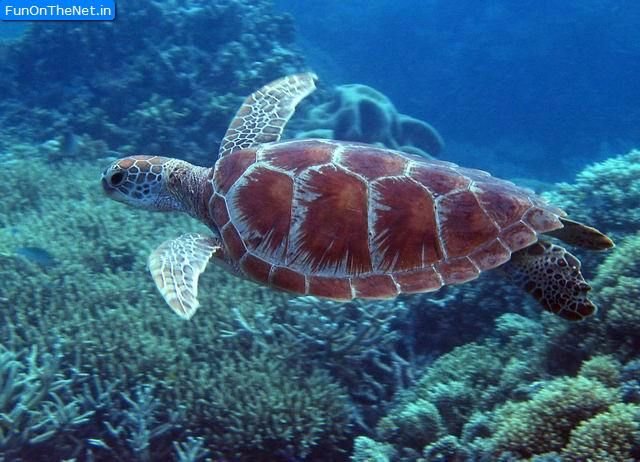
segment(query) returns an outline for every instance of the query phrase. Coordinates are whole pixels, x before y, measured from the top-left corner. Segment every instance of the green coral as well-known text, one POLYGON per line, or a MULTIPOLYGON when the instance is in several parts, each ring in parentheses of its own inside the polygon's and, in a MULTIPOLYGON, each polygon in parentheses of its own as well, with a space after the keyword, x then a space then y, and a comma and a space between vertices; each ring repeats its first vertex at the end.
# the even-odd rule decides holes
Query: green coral
POLYGON ((151 383, 164 411, 183 408, 189 417, 187 430, 199 437, 203 428, 217 428, 206 436, 209 447, 224 436, 232 442, 219 452, 235 453, 264 451, 276 435, 279 443, 305 455, 321 445, 327 452, 342 441, 348 429, 348 405, 342 390, 317 362, 309 361, 304 368, 281 359, 296 356, 296 337, 273 345, 252 357, 257 341, 227 336, 221 327, 231 325, 237 312, 249 319, 263 317, 268 323, 276 307, 285 305, 289 296, 236 278, 213 266, 201 277, 200 300, 202 305, 194 322, 182 322, 165 306, 145 268, 147 257, 152 248, 184 231, 209 231, 186 216, 138 211, 126 208, 102 196, 97 178, 101 167, 76 161, 49 165, 32 154, 4 165, 6 176, 0 188, 10 206, 1 219, 0 277, 1 337, 14 352, 33 345, 41 351, 51 351, 58 346, 64 363, 101 379, 120 378, 119 390, 125 392, 140 384, 151 383), (249 425, 215 426, 229 409, 235 410, 226 419, 253 416, 259 403, 262 435, 249 425), (55 259, 55 264, 43 267, 16 252, 24 246, 45 248, 55 259), (23 186, 23 173, 35 180, 27 187, 23 186), (31 204, 21 202, 20 194, 26 194, 31 204), (227 355, 234 350, 239 356, 227 355))
POLYGON ((528 457, 549 452, 562 450, 568 443, 572 430, 582 422, 606 410, 619 399, 618 392, 597 381, 582 377, 562 377, 549 382, 529 400, 522 402, 509 402, 497 409, 494 416, 496 430, 493 436, 496 452, 500 453, 509 451, 523 457, 528 457))
POLYGON ((423 399, 419 399, 399 406, 397 410, 391 412, 378 423, 376 430, 381 439, 404 447, 408 447, 420 450, 425 446, 437 440, 444 433, 444 426, 438 409, 429 401, 423 399))
POLYGON ((478 441, 489 437, 491 433, 491 421, 486 415, 497 403, 501 403, 518 391, 517 387, 523 383, 540 378, 540 363, 544 346, 545 332, 540 324, 518 315, 508 314, 498 318, 494 336, 480 343, 469 343, 456 348, 438 358, 429 366, 411 389, 399 395, 385 417, 380 420, 376 428, 376 439, 382 444, 392 444, 397 451, 410 453, 424 451, 426 460, 452 454, 462 459, 471 452, 465 445, 473 442, 476 448, 491 447, 489 443, 478 441))
POLYGON ((588 461, 595 462, 626 461, 637 460, 632 456, 632 451, 638 452, 640 444, 640 405, 618 403, 610 407, 608 411, 599 414, 583 422, 571 432, 569 442, 562 452, 563 460, 570 462, 577 462, 588 461))
POLYGON ((637 334, 640 330, 640 306, 638 302, 640 298, 640 232, 623 239, 599 267, 596 277, 593 281, 594 291, 597 295, 597 300, 602 308, 604 318, 602 326, 606 331, 607 341, 618 347, 624 346, 630 355, 635 351, 638 345, 638 339, 637 334))
POLYGON ((586 361, 582 364, 579 373, 580 376, 590 379, 596 380, 605 385, 612 388, 620 387, 620 370, 622 366, 620 362, 610 355, 597 355, 586 361))
POLYGON ((65 436, 89 421, 94 411, 85 408, 84 402, 72 393, 74 385, 78 379, 78 374, 66 374, 61 370, 59 354, 39 353, 36 347, 16 353, 7 349, 0 343, 0 458, 8 460, 20 460, 21 456, 33 448, 41 449, 43 444, 54 442, 59 446, 67 442, 65 436))
POLYGON ((354 450, 350 460, 353 462, 391 462, 396 455, 396 450, 391 444, 381 443, 364 436, 360 436, 354 439, 354 450))
POLYGON ((284 352, 271 351, 253 351, 247 356, 230 353, 223 354, 213 381, 208 376, 192 399, 200 403, 197 407, 202 426, 206 428, 209 441, 213 443, 213 451, 221 456, 248 461, 273 460, 273 454, 286 450, 297 457, 304 458, 315 449, 321 448, 328 457, 334 447, 348 432, 349 419, 346 394, 325 371, 317 370, 307 370, 300 365, 282 359, 284 352))
POLYGON ((587 167, 577 175, 576 180, 571 184, 563 183, 559 185, 557 190, 545 195, 553 204, 566 210, 573 219, 585 222, 602 230, 612 232, 627 233, 631 230, 638 230, 640 225, 640 151, 634 150, 626 154, 611 158, 587 167))
MULTIPOLYGON (((0 41, 0 84, 6 96, 0 100, 0 119, 4 134, 20 140, 30 139, 38 143, 58 137, 61 133, 72 132, 109 143, 109 148, 124 152, 149 152, 153 154, 176 155, 204 162, 210 159, 242 99, 252 91, 274 79, 304 69, 303 59, 293 47, 294 35, 292 17, 275 13, 271 1, 237 0, 168 0, 160 3, 137 0, 130 0, 118 6, 118 20, 88 23, 79 21, 60 27, 50 22, 33 23, 13 42, 0 41), (64 86, 73 81, 73 94, 64 86)), ((92 152, 83 149, 81 156, 87 160, 92 152)))

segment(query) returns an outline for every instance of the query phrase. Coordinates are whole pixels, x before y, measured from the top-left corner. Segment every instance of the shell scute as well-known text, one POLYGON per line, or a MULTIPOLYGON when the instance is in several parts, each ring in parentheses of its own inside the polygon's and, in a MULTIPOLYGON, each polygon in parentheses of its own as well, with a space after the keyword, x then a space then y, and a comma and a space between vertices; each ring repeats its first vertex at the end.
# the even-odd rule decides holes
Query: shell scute
POLYGON ((233 225, 230 223, 222 229, 221 232, 221 236, 225 244, 230 257, 235 261, 239 261, 247 251, 246 247, 237 231, 233 225))
POLYGON ((459 284, 467 282, 478 277, 480 273, 479 270, 468 257, 447 260, 444 260, 436 264, 436 269, 442 277, 445 284, 459 284))
POLYGON ((407 177, 393 177, 377 181, 371 184, 372 204, 372 230, 371 249, 377 271, 406 271, 420 268, 439 260, 442 256, 438 235, 438 230, 433 200, 429 192, 407 177))
POLYGON ((536 207, 528 211, 524 216, 523 221, 529 225, 538 233, 543 233, 564 227, 558 216, 547 209, 536 207))
POLYGON ((410 176, 421 184, 430 191, 437 196, 445 195, 456 190, 463 190, 468 188, 470 184, 470 180, 449 167, 429 162, 431 163, 416 163, 411 167, 410 176))
POLYGON ((209 201, 208 207, 209 215, 213 220, 213 221, 218 228, 219 229, 223 227, 228 223, 230 219, 225 199, 219 194, 214 194, 209 201))
POLYGON ((508 245, 512 253, 530 245, 537 241, 537 234, 527 225, 521 221, 519 221, 513 225, 502 231, 501 230, 500 237, 501 241, 508 245))
POLYGON ((293 191, 293 179, 286 174, 263 166, 258 166, 245 174, 229 192, 226 198, 231 218, 235 226, 242 237, 248 249, 259 256, 263 256, 270 260, 283 261, 287 251, 293 191))
POLYGON ((437 204, 441 237, 444 242, 448 258, 466 256, 479 247, 498 237, 499 230, 491 219, 480 206, 475 195, 469 191, 460 191, 443 197, 437 204))
POLYGON ((302 294, 306 294, 306 287, 305 276, 298 272, 284 267, 274 267, 271 272, 269 280, 271 285, 279 289, 295 293, 302 294))
POLYGON ((422 269, 410 272, 399 273, 394 275, 394 279, 399 286, 402 292, 406 294, 428 292, 437 290, 442 287, 443 283, 441 276, 435 270, 432 266, 428 266, 422 269))
POLYGON ((397 176, 402 174, 408 162, 406 159, 400 156, 393 156, 389 155, 389 151, 373 147, 363 147, 355 149, 346 149, 341 156, 340 163, 350 171, 367 179, 372 180, 383 177, 390 176, 397 176))
POLYGON ((347 301, 352 299, 352 291, 349 279, 345 278, 341 278, 317 276, 311 276, 308 278, 309 286, 309 293, 320 296, 327 297, 337 300, 342 300, 347 301))
POLYGON ((357 274, 369 272, 373 270, 368 243, 367 186, 361 180, 334 165, 330 164, 316 169, 308 169, 296 179, 296 186, 293 196, 293 216, 287 260, 289 266, 306 274, 313 273, 331 276, 357 274))
POLYGON ((254 163, 256 159, 256 154, 255 149, 248 149, 235 152, 233 154, 220 158, 216 163, 214 174, 214 188, 218 193, 225 194, 244 173, 250 165, 254 163))
POLYGON ((390 275, 386 274, 373 274, 371 275, 358 277, 352 279, 352 282, 356 297, 362 298, 377 299, 391 298, 397 296, 399 292, 398 288, 390 275))
POLYGON ((479 202, 490 218, 494 220, 496 224, 502 228, 507 227, 521 219, 523 215, 532 205, 530 201, 526 195, 518 194, 514 194, 499 183, 495 182, 475 182, 472 189, 479 202))
POLYGON ((263 160, 273 166, 290 172, 296 174, 307 168, 324 164, 331 162, 336 146, 330 143, 322 143, 305 140, 292 142, 285 149, 277 145, 272 148, 267 147, 259 152, 259 160, 263 160), (302 151, 305 155, 300 155, 302 151))
POLYGON ((492 269, 508 261, 511 257, 511 251, 502 244, 499 239, 497 239, 487 245, 486 245, 472 253, 469 258, 482 271, 492 269))
POLYGON ((269 283, 269 277, 272 266, 263 260, 247 253, 245 254, 240 263, 241 268, 249 277, 258 282, 265 284, 269 283))

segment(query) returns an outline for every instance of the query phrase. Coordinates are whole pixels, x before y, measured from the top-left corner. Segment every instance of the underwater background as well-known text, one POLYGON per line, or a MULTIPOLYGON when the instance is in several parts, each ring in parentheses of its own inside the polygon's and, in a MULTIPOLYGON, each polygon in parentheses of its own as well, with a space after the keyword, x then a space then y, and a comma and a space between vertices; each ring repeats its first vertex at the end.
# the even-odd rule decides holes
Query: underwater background
POLYGON ((0 22, 0 441, 0 460, 15 461, 443 461, 640 461, 640 150, 640 4, 631 1, 573 0, 564 2, 404 0, 400 1, 188 0, 121 0, 115 22, 0 22), (180 321, 159 296, 146 269, 147 255, 162 242, 185 232, 209 232, 187 216, 132 210, 107 199, 99 188, 100 173, 113 158, 136 153, 159 154, 211 166, 227 126, 245 96, 278 76, 308 70, 319 73, 319 89, 300 105, 285 134, 290 138, 320 137, 368 142, 483 169, 531 188, 575 218, 608 233, 617 243, 609 253, 575 251, 600 311, 584 322, 570 323, 541 310, 529 296, 505 283, 495 270, 468 284, 384 302, 359 301, 343 304, 307 297, 296 298, 235 278, 212 264, 200 279, 200 312, 189 322, 180 321))

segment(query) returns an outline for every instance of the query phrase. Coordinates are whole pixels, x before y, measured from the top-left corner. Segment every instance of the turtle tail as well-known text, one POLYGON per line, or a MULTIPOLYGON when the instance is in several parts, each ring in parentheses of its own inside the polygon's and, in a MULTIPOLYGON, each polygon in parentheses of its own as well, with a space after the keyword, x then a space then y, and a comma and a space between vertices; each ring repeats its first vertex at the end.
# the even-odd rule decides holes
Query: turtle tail
POLYGON ((560 228, 547 233, 546 234, 561 240, 570 245, 592 250, 605 250, 614 247, 614 242, 607 236, 596 229, 575 221, 565 218, 559 218, 564 226, 560 228))
POLYGON ((581 320, 594 314, 597 310, 596 306, 588 299, 587 295, 591 288, 582 275, 580 270, 581 266, 580 261, 565 249, 545 241, 539 241, 530 246, 512 254, 511 260, 505 264, 506 273, 513 282, 527 291, 541 304, 544 309, 572 321, 581 320))

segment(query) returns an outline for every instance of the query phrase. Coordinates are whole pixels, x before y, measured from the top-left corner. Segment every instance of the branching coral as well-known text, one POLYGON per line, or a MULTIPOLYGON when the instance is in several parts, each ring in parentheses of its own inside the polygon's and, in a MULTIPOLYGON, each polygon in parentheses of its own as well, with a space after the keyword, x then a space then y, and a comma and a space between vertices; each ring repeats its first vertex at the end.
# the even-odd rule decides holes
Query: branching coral
POLYGON ((632 355, 640 345, 640 294, 640 232, 621 241, 618 246, 605 260, 598 268, 597 275, 593 282, 594 290, 597 294, 597 299, 603 310, 601 325, 606 330, 607 342, 619 348, 623 346, 627 355, 632 355))
POLYGON ((0 103, 0 116, 5 132, 14 132, 16 138, 43 141, 54 139, 66 132, 81 134, 107 142, 110 148, 120 151, 162 153, 211 163, 218 144, 243 97, 270 80, 303 69, 303 60, 293 49, 293 25, 290 17, 274 13, 269 1, 229 0, 210 2, 199 0, 174 0, 163 2, 132 0, 118 6, 118 20, 113 22, 64 24, 34 23, 16 43, 0 45, 0 84, 7 95, 0 103))
POLYGON ((583 422, 571 432, 569 442, 562 452, 563 460, 569 462, 578 462, 585 461, 600 462, 636 460, 640 453, 640 406, 636 405, 618 403, 610 407, 608 411, 601 413, 590 419, 583 422))
POLYGON ((60 369, 60 356, 40 352, 34 347, 28 352, 15 353, 0 344, 0 455, 16 458, 27 455, 29 451, 42 449, 42 445, 53 439, 59 444, 64 443, 64 434, 83 426, 89 421, 95 411, 85 409, 77 395, 72 395, 72 388, 79 379, 79 375, 66 377, 60 369))
POLYGON ((323 451, 327 459, 347 433, 349 419, 346 394, 326 372, 306 368, 289 360, 282 360, 283 350, 255 348, 250 355, 223 353, 217 365, 215 380, 210 381, 207 387, 200 387, 192 399, 198 402, 197 409, 201 427, 207 429, 207 436, 213 444, 212 450, 220 455, 246 461, 273 460, 275 454, 288 454, 293 459, 303 459, 314 451, 323 451))
MULTIPOLYGON (((91 426, 95 432, 86 433, 92 447, 84 449, 97 457, 131 460, 132 454, 157 460, 168 457, 174 439, 185 440, 174 433, 183 430, 193 436, 204 436, 202 428, 216 429, 207 434, 205 449, 227 437, 236 443, 224 446, 229 453, 265 453, 274 448, 308 454, 320 446, 331 452, 348 431, 349 405, 344 392, 325 371, 317 358, 295 358, 306 366, 294 366, 282 359, 285 352, 300 351, 290 335, 282 335, 274 349, 252 357, 254 342, 224 336, 220 328, 233 324, 233 306, 248 316, 282 306, 289 296, 235 278, 212 267, 201 277, 201 310, 197 322, 182 323, 167 309, 155 290, 144 266, 150 249, 176 234, 177 230, 197 230, 198 224, 178 215, 122 213, 122 208, 102 198, 96 183, 96 166, 64 160, 52 169, 40 161, 30 159, 7 165, 7 200, 12 201, 11 184, 21 182, 18 174, 26 161, 34 175, 51 180, 33 183, 29 192, 35 199, 32 208, 21 207, 4 217, 0 278, 0 303, 3 307, 0 334, 10 348, 17 351, 34 344, 42 351, 52 351, 56 344, 64 361, 103 384, 118 377, 117 390, 106 386, 83 394, 85 405, 111 424, 113 432, 101 424, 91 426), (137 428, 123 413, 145 403, 147 393, 131 393, 139 384, 154 384, 153 398, 162 406, 147 427, 137 428), (254 440, 254 428, 241 419, 232 427, 218 426, 213 419, 256 413, 252 398, 260 398, 260 418, 265 430, 264 438, 254 440), (57 264, 44 268, 16 253, 16 248, 24 246, 43 247, 56 258, 57 264), (172 411, 184 409, 190 419, 183 421, 170 420, 172 411), (158 420, 173 423, 170 431, 156 429, 158 420), (64 181, 50 181, 59 174, 64 176, 64 181), (276 444, 268 438, 280 434, 276 444), (226 414, 232 406, 236 414, 226 414)), ((70 458, 72 453, 60 450, 59 457, 70 458)))
POLYGON ((222 331, 224 337, 259 345, 287 344, 290 358, 302 356, 312 359, 323 365, 342 383, 347 386, 353 399, 362 404, 378 406, 390 399, 394 392, 409 385, 411 364, 397 353, 402 343, 398 333, 393 327, 405 322, 409 310, 404 303, 396 301, 357 301, 342 303, 310 297, 298 297, 279 307, 270 307, 259 313, 251 313, 250 319, 237 308, 233 309, 233 323, 222 331))
POLYGON ((582 422, 606 410, 619 399, 617 391, 609 388, 597 381, 581 377, 571 378, 567 377, 554 380, 546 384, 529 401, 508 403, 498 409, 493 417, 497 428, 493 436, 496 453, 509 451, 523 457, 530 457, 536 454, 562 450, 568 442, 572 430, 582 422))
POLYGON ((616 157, 591 165, 578 174, 575 181, 571 184, 561 184, 557 190, 544 195, 554 204, 565 209, 573 219, 582 221, 603 231, 621 233, 625 234, 640 230, 640 151, 632 151, 627 154, 616 157))
POLYGON ((435 441, 440 437, 443 436, 444 430, 442 419, 438 410, 431 402, 423 399, 418 399, 400 407, 397 412, 393 412, 381 419, 376 428, 377 433, 382 440, 404 447, 420 450, 427 445, 435 441))

